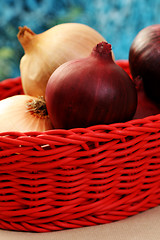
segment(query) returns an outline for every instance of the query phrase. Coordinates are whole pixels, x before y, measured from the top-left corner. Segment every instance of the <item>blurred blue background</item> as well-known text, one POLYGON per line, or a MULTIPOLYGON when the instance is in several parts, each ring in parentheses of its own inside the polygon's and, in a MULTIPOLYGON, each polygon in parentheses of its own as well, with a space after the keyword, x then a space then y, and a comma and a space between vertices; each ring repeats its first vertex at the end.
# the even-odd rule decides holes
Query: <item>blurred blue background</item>
POLYGON ((0 81, 6 78, 19 76, 19 63, 24 51, 17 39, 18 27, 26 25, 32 29, 35 33, 39 33, 48 29, 56 24, 67 22, 77 22, 86 24, 100 32, 112 46, 114 53, 116 59, 128 59, 129 49, 132 42, 137 33, 143 28, 149 25, 160 23, 160 0, 94 0, 90 1, 84 0, 8 0, 0 0, 0 81))

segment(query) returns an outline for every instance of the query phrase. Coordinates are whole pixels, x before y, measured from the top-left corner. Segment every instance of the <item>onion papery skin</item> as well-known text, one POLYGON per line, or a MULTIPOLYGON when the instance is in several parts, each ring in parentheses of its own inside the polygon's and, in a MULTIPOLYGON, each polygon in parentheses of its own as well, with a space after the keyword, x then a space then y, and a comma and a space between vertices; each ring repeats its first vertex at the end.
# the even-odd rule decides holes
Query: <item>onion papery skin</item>
POLYGON ((45 96, 48 113, 55 128, 62 128, 67 129, 79 127, 86 127, 99 124, 107 124, 115 122, 121 122, 131 120, 135 112, 137 103, 137 93, 134 84, 126 72, 113 61, 111 54, 111 50, 108 43, 102 42, 97 45, 93 50, 90 56, 86 58, 74 60, 65 63, 55 70, 55 72, 51 75, 46 88, 46 94, 45 96))
POLYGON ((34 97, 26 95, 14 95, 16 96, 9 97, 0 101, 0 132, 26 132, 35 131, 42 132, 44 131, 53 129, 53 127, 48 115, 41 114, 41 112, 37 113, 32 110, 34 109, 27 104, 29 104, 33 101, 40 101, 40 100, 34 97))
POLYGON ((137 35, 133 41, 130 48, 129 55, 129 64, 131 72, 133 79, 139 78, 143 81, 144 89, 145 92, 150 99, 156 103, 160 104, 160 24, 156 24, 147 27, 141 30, 137 35))
POLYGON ((38 97, 41 96, 45 97, 45 89, 49 78, 54 71, 58 67, 62 64, 68 61, 73 59, 87 57, 90 53, 93 47, 99 42, 105 40, 103 36, 94 29, 84 24, 76 23, 64 23, 55 26, 39 34, 35 34, 32 30, 25 26, 19 28, 18 38, 23 48, 25 53, 20 62, 20 70, 22 82, 22 86, 25 94, 34 96, 38 97))

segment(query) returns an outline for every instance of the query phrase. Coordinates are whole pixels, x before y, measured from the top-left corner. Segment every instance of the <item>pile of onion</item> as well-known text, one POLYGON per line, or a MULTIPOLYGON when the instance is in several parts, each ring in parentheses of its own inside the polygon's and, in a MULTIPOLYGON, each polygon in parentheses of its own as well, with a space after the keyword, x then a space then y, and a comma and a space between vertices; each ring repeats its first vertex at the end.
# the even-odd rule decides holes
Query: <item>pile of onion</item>
POLYGON ((46 101, 47 110, 53 125, 56 128, 61 128, 68 129, 78 127, 86 127, 99 124, 108 124, 116 122, 123 122, 132 119, 137 107, 137 94, 135 86, 133 82, 125 71, 114 62, 112 56, 111 45, 106 42, 101 42, 93 48, 91 54, 87 57, 69 61, 63 64, 53 72, 47 84, 45 97, 46 101))
POLYGON ((101 35, 93 29, 83 24, 71 23, 67 23, 58 25, 40 34, 36 34, 30 29, 26 27, 20 27, 18 38, 24 48, 25 54, 21 60, 20 65, 22 85, 25 95, 15 96, 0 101, 0 131, 43 131, 55 128, 60 128, 67 129, 81 127, 86 127, 101 124, 106 124, 129 121, 134 118, 143 118, 150 115, 160 113, 160 28, 160 24, 148 26, 140 31, 135 38, 130 48, 129 55, 129 64, 133 81, 129 76, 121 67, 115 63, 111 45, 107 43, 101 35))

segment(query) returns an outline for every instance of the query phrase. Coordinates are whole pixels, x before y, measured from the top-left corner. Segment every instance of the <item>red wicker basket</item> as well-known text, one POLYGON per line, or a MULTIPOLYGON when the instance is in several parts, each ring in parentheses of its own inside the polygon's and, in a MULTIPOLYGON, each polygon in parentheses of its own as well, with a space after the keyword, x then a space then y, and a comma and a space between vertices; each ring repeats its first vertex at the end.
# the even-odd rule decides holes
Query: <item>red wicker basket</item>
MULTIPOLYGON (((42 232, 82 227, 113 222, 133 215, 160 204, 160 115, 156 115, 140 119, 134 120, 123 123, 119 123, 108 125, 99 125, 86 128, 67 130, 55 130, 44 132, 30 132, 26 133, 18 132, 8 132, 0 133, 0 229, 24 231, 42 232)), ((22 93, 21 78, 3 80, 0 84, 0 99, 13 95, 22 93)), ((119 61, 118 63, 129 73, 128 61, 119 61)))

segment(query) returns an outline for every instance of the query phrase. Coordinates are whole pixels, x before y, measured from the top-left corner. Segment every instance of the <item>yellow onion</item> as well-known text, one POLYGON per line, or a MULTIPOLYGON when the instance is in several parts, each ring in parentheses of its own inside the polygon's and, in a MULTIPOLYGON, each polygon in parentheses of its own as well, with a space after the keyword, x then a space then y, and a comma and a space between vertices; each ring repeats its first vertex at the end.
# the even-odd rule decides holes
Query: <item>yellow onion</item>
POLYGON ((23 48, 25 53, 20 62, 20 69, 23 89, 26 94, 38 97, 39 96, 45 96, 45 89, 49 78, 56 68, 57 68, 62 64, 70 60, 78 58, 82 58, 88 56, 95 45, 100 42, 106 40, 97 31, 90 27, 84 24, 76 23, 64 23, 55 26, 46 31, 39 34, 35 34, 31 29, 25 26, 23 27, 19 27, 19 32, 17 36, 23 48))
POLYGON ((14 95, 16 96, 9 97, 0 101, 0 132, 18 131, 20 132, 39 131, 43 131, 53 129, 52 125, 47 112, 45 102, 43 99, 38 99, 38 98, 26 95, 14 95))

